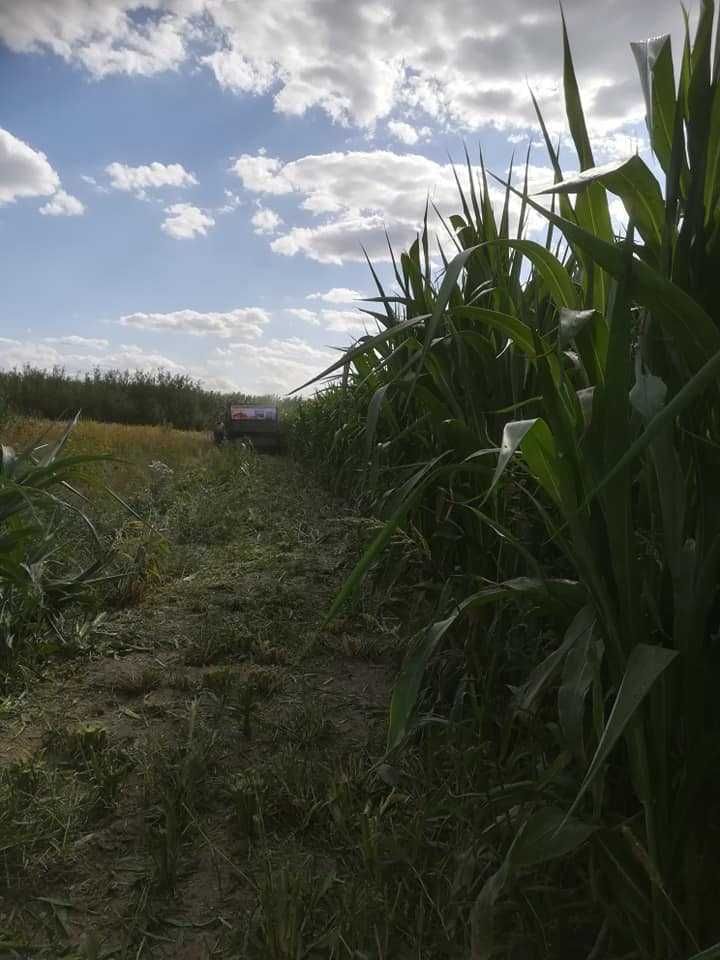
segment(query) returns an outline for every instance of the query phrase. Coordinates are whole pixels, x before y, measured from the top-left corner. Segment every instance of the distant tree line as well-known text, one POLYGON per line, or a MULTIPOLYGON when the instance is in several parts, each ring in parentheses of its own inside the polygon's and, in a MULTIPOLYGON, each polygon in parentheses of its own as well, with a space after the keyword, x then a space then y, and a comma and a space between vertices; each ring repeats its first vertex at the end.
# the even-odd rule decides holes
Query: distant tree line
MULTIPOLYGON (((19 414, 56 419, 73 415, 80 409, 84 417, 95 420, 136 425, 168 425, 182 429, 209 429, 221 413, 230 395, 204 389, 199 382, 186 375, 163 371, 155 372, 108 370, 98 368, 82 376, 72 376, 59 366, 47 371, 27 365, 20 369, 0 372, 0 408, 19 414)), ((255 399, 246 395, 232 394, 233 398, 241 402, 255 399)))

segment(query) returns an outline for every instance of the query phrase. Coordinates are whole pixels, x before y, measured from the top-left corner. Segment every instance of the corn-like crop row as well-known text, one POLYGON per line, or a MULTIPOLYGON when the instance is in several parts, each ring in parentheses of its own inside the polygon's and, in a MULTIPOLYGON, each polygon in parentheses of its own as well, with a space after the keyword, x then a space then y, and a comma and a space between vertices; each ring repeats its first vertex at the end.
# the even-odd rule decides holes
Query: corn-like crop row
POLYGON ((589 897, 602 901, 607 919, 597 945, 613 942, 613 955, 652 958, 720 957, 716 902, 720 845, 720 646, 720 392, 720 44, 713 45, 714 1, 703 0, 694 37, 688 35, 676 73, 669 35, 632 45, 645 98, 650 142, 662 183, 640 156, 596 167, 564 25, 564 88, 567 118, 581 173, 567 180, 538 110, 555 182, 541 199, 507 181, 503 211, 493 210, 485 169, 458 177, 460 212, 447 221, 440 278, 432 277, 428 226, 407 251, 393 258, 396 291, 387 292, 374 272, 378 294, 368 308, 380 331, 359 341, 322 375, 337 379, 296 411, 291 440, 296 449, 328 465, 339 482, 371 502, 387 519, 333 606, 344 605, 400 527, 421 545, 437 583, 442 581, 437 619, 413 640, 395 688, 389 724, 389 750, 398 750, 420 735, 429 710, 483 738, 498 656, 503 657, 507 624, 532 609, 555 631, 542 659, 516 683, 503 711, 507 758, 531 717, 550 734, 522 780, 498 787, 492 799, 515 837, 473 895, 473 960, 494 955, 493 925, 498 905, 532 867, 568 855, 583 861, 589 897), (524 238, 523 224, 531 210, 548 223, 544 243, 524 238), (622 237, 614 235, 608 197, 621 199, 629 220, 622 237), (449 696, 445 650, 461 651, 449 696), (511 234, 509 210, 520 204, 520 227, 511 234))

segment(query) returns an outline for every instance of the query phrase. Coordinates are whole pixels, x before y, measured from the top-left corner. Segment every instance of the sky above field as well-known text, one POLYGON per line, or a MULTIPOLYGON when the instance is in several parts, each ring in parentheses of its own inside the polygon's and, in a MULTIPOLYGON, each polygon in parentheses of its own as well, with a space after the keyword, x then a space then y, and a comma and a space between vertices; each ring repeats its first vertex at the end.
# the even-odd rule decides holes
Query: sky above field
MULTIPOLYGON (((3 312, 0 322, 0 366, 60 364, 72 372, 102 367, 169 369, 200 378, 213 389, 284 393, 318 372, 366 326, 355 299, 373 293, 362 245, 387 275, 386 228, 398 249, 414 237, 428 196, 447 214, 458 208, 448 157, 461 162, 465 143, 474 159, 480 142, 489 168, 504 175, 513 149, 523 157, 531 142, 531 181, 536 187, 551 182, 527 87, 535 90, 553 135, 563 136, 560 15, 557 0, 378 0, 0 0, 0 239, 3 312)), ((682 38, 682 15, 677 0, 566 0, 565 11, 597 163, 646 151, 643 101, 629 42, 671 31, 677 56, 682 38)), ((567 149, 564 164, 571 170, 575 161, 567 149)))

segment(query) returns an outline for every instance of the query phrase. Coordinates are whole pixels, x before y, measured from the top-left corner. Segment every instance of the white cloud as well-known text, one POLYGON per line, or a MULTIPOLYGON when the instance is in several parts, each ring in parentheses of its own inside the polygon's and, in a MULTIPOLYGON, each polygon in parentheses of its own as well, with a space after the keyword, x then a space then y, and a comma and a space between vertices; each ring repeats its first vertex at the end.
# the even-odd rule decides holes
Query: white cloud
POLYGON ((320 320, 316 311, 313 311, 306 308, 287 308, 286 312, 292 316, 295 317, 312 326, 320 326, 320 320))
POLYGON ((95 341, 80 337, 69 337, 37 341, 0 338, 0 368, 7 369, 19 368, 27 364, 40 369, 64 368, 69 374, 82 373, 96 368, 130 370, 154 370, 163 369, 175 372, 185 372, 185 366, 159 353, 143 350, 140 346, 122 344, 108 349, 100 348, 97 344, 106 345, 107 341, 95 341))
MULTIPOLYGON (((198 59, 222 87, 246 95, 271 95, 276 111, 295 116, 317 107, 337 122, 357 124, 369 129, 391 116, 414 127, 429 120, 469 130, 488 125, 512 132, 535 125, 525 79, 540 93, 553 129, 561 123, 561 35, 557 4, 551 0, 506 0, 501 4, 484 4, 479 18, 476 0, 419 0, 411 6, 401 0, 349 3, 314 0, 299 0, 290 7, 284 0, 65 0, 8 0, 0 5, 0 37, 15 51, 49 50, 99 77, 114 73, 149 75, 177 68, 182 62, 198 59)), ((576 65, 585 101, 592 118, 592 133, 610 132, 642 116, 642 104, 628 41, 676 30, 676 52, 682 49, 682 18, 675 0, 605 0, 575 0, 567 12, 576 65)))
POLYGON ((260 207, 252 217, 251 222, 255 228, 255 233, 261 235, 273 234, 283 222, 281 217, 272 209, 260 207))
POLYGON ((335 332, 348 333, 363 333, 369 328, 375 327, 375 321, 371 318, 356 311, 347 311, 327 309, 322 311, 322 318, 323 324, 327 330, 335 332))
MULTIPOLYGON (((317 222, 312 225, 295 226, 271 240, 271 250, 288 257, 300 253, 318 262, 340 264, 350 261, 363 262, 365 248, 372 260, 388 260, 387 231, 395 248, 402 249, 412 241, 421 227, 426 201, 430 201, 430 224, 433 229, 437 226, 433 205, 446 216, 457 211, 460 203, 451 164, 441 164, 415 153, 400 154, 387 150, 337 152, 306 156, 287 163, 262 155, 260 168, 253 164, 254 157, 241 157, 233 168, 247 190, 269 196, 281 190, 292 194, 301 210, 315 215, 317 222)), ((491 182, 490 197, 498 211, 502 206, 505 191, 491 182)), ((520 202, 513 197, 510 204, 511 229, 515 231, 520 202)), ((537 215, 529 220, 529 230, 537 226, 537 215)), ((459 172, 461 182, 465 183, 466 173, 463 167, 459 172)), ((444 244, 449 242, 442 229, 439 234, 444 244)), ((552 182, 551 172, 544 182, 552 182)))
POLYGON ((374 323, 373 319, 355 310, 322 309, 318 311, 314 311, 303 308, 288 308, 286 312, 312 326, 321 327, 328 331, 347 333, 360 333, 365 331, 368 326, 372 327, 374 323))
POLYGON ((212 70, 219 85, 224 88, 237 92, 259 94, 264 92, 271 86, 276 76, 276 67, 271 61, 254 60, 232 50, 220 50, 201 58, 203 62, 212 70))
POLYGON ((224 338, 236 337, 241 338, 257 338, 262 335, 264 326, 270 322, 270 315, 262 307, 240 308, 223 312, 200 312, 193 310, 181 310, 165 313, 147 313, 141 312, 125 315, 118 320, 121 325, 145 330, 174 331, 195 336, 211 334, 224 338))
POLYGON ((241 389, 256 393, 273 392, 284 393, 290 391, 315 376, 337 359, 337 352, 313 346, 300 338, 294 337, 285 339, 273 339, 261 344, 247 343, 231 343, 225 348, 218 348, 207 362, 205 376, 214 378, 217 383, 221 377, 228 389, 241 389))
POLYGON ((354 215, 381 215, 388 219, 415 224, 422 213, 428 196, 437 203, 457 205, 457 192, 450 164, 440 164, 419 154, 400 154, 387 150, 340 152, 304 156, 284 164, 278 159, 266 156, 244 156, 238 159, 233 168, 246 190, 266 195, 294 193, 301 202, 303 209, 316 215, 343 212, 354 215))
POLYGON ((324 292, 318 292, 307 295, 306 299, 311 300, 321 300, 325 302, 345 304, 364 299, 365 295, 353 289, 341 287, 336 287, 324 292))
POLYGON ((45 154, 34 149, 5 129, 0 128, 0 205, 14 202, 18 198, 48 196, 60 188, 60 178, 50 164, 45 154))
POLYGON ((105 169, 110 178, 110 185, 113 189, 135 193, 139 196, 144 196, 146 190, 166 187, 185 188, 190 186, 197 185, 197 179, 179 163, 165 164, 158 162, 133 167, 116 161, 109 164, 105 169))
POLYGON ((240 197, 229 190, 225 189, 224 194, 227 202, 213 211, 217 214, 222 215, 232 212, 242 205, 243 201, 240 197))
POLYGON ((372 260, 388 260, 389 256, 384 231, 386 227, 390 227, 392 238, 398 249, 403 249, 414 235, 414 229, 404 224, 389 225, 381 216, 358 216, 331 221, 316 227, 296 227, 272 241, 270 245, 273 252, 288 256, 293 256, 300 253, 315 261, 322 263, 341 265, 347 262, 364 262, 363 247, 372 260))
POLYGON ((20 52, 51 51, 67 61, 82 64, 95 78, 118 73, 149 75, 177 68, 187 55, 185 40, 190 28, 189 22, 177 13, 182 13, 181 4, 158 0, 56 0, 24 0, 0 4, 0 36, 11 49, 20 52), (134 18, 133 13, 144 7, 148 15, 134 18))
POLYGON ((278 159, 267 156, 263 149, 256 154, 244 154, 235 160, 230 169, 234 173, 240 178, 245 188, 251 191, 277 195, 291 193, 294 186, 282 176, 283 163, 278 159))
POLYGON ((167 207, 165 211, 167 215, 161 226, 162 230, 170 236, 176 239, 193 239, 196 235, 205 236, 210 228, 216 224, 213 217, 192 204, 184 203, 178 203, 167 207))
POLYGON ((51 198, 48 202, 39 208, 40 214, 54 216, 78 216, 84 214, 85 210, 84 204, 77 198, 69 194, 64 189, 59 189, 51 198))
POLYGON ((102 338, 88 338, 78 335, 68 335, 60 337, 43 337, 43 343, 69 346, 94 350, 100 350, 109 347, 109 340, 102 338))
POLYGON ((418 129, 406 122, 402 121, 390 120, 387 125, 389 133, 396 139, 408 145, 413 145, 417 144, 419 140, 425 140, 429 138, 432 132, 430 128, 426 126, 418 129))
POLYGON ((0 369, 12 369, 28 364, 44 369, 62 367, 70 374, 83 373, 98 368, 154 371, 162 369, 175 373, 184 373, 198 379, 210 389, 256 393, 285 393, 314 377, 337 359, 337 352, 314 346, 300 338, 274 339, 261 343, 231 341, 213 351, 199 363, 182 362, 167 355, 132 344, 110 345, 106 340, 70 335, 35 341, 0 337, 0 369))
POLYGON ((417 154, 398 154, 385 150, 342 152, 306 156, 284 164, 272 157, 245 155, 237 160, 233 169, 247 191, 267 195, 291 192, 303 210, 325 219, 313 226, 296 226, 277 236, 270 244, 274 252, 289 256, 301 253, 319 262, 341 264, 347 261, 363 261, 363 246, 373 259, 385 260, 389 257, 385 233, 387 228, 395 245, 401 248, 413 238, 419 226, 428 197, 446 212, 454 212, 458 205, 457 190, 450 165, 443 165, 417 154))
POLYGON ((625 132, 615 132, 591 137, 591 143, 595 159, 597 164, 627 158, 636 153, 645 154, 646 161, 650 152, 649 143, 646 135, 629 134, 625 132))
POLYGON ((93 176, 89 175, 81 174, 80 178, 97 193, 104 194, 109 193, 110 188, 98 182, 93 176))

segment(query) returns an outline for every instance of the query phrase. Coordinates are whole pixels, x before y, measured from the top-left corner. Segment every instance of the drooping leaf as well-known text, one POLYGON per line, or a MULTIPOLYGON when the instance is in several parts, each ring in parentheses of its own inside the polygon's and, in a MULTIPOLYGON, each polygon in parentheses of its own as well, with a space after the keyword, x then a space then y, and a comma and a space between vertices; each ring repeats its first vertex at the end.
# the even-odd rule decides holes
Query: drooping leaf
POLYGON ((650 421, 656 414, 660 412, 665 404, 667 392, 667 386, 662 379, 654 375, 638 372, 635 384, 630 392, 630 403, 646 422, 650 421))
POLYGON ((588 840, 597 829, 595 825, 584 823, 574 818, 568 818, 558 807, 546 807, 537 811, 526 821, 509 851, 508 860, 513 867, 531 867, 571 853, 588 840))
POLYGON ((528 713, 534 710, 537 701, 557 673, 561 669, 565 658, 570 650, 590 634, 596 621, 596 614, 591 605, 584 605, 576 614, 567 630, 560 646, 550 653, 533 671, 528 679, 515 696, 516 709, 522 713, 528 713))
POLYGON ((666 174, 669 172, 675 123, 676 96, 670 34, 630 44, 637 66, 646 106, 646 120, 653 150, 666 174))
POLYGON ((493 310, 472 306, 463 306, 454 308, 452 314, 455 319, 470 320, 486 325, 501 332, 511 339, 519 349, 529 357, 535 357, 534 341, 531 330, 524 322, 510 315, 493 310))
POLYGON ((612 193, 620 197, 646 243, 656 249, 660 248, 665 214, 665 206, 660 186, 648 167, 639 156, 635 155, 628 159, 586 169, 576 176, 562 181, 541 191, 542 194, 582 192, 590 183, 599 183, 612 193))
POLYGON ((546 422, 539 417, 530 420, 512 421, 505 425, 502 441, 495 472, 488 494, 494 489, 513 455, 520 449, 528 467, 548 495, 560 506, 568 506, 572 482, 567 464, 560 459, 554 439, 546 422))
POLYGON ((585 757, 583 737, 586 696, 591 683, 598 669, 603 647, 602 641, 596 640, 591 629, 585 632, 568 652, 565 662, 561 684, 558 691, 558 718, 566 742, 570 750, 582 761, 585 757))
POLYGON ((659 677, 678 655, 678 651, 659 646, 640 643, 633 648, 628 658, 626 668, 609 717, 590 765, 568 815, 570 817, 606 762, 613 748, 625 731, 628 725, 636 716, 645 698, 659 677))
POLYGON ((387 392, 392 383, 386 383, 379 387, 374 393, 369 404, 365 430, 365 450, 366 460, 370 460, 378 421, 381 409, 387 392))

